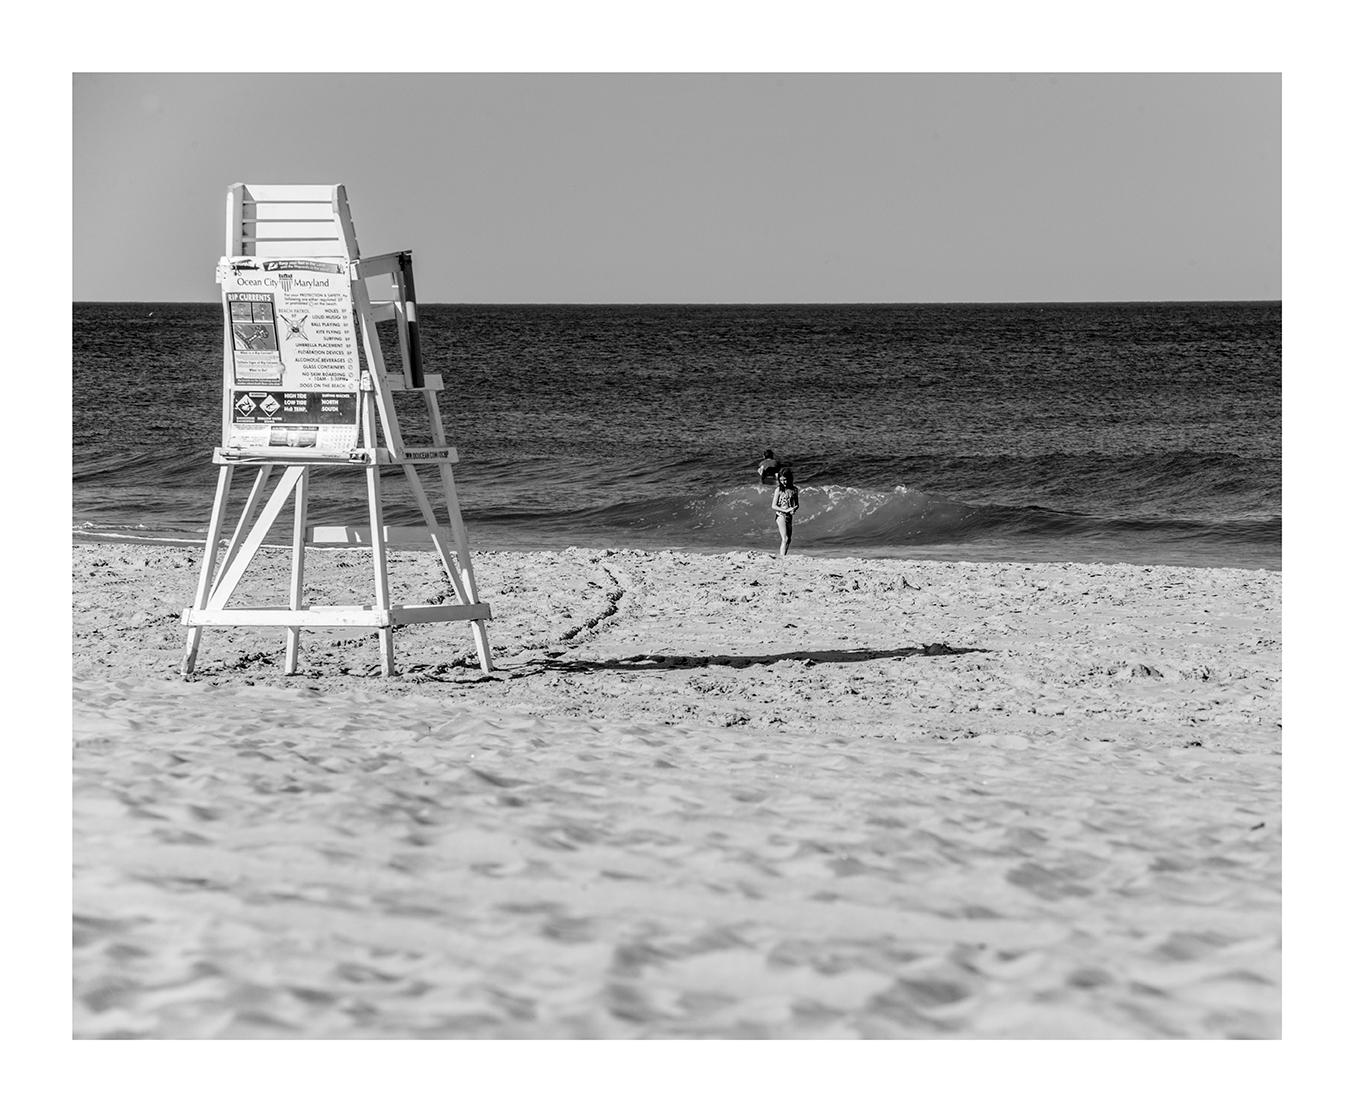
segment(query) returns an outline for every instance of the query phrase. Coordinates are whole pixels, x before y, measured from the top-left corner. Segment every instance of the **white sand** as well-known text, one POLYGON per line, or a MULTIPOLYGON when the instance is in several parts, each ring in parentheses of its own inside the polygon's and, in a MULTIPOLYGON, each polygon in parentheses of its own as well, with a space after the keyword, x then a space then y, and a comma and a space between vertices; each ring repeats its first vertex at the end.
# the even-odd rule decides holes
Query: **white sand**
MULTIPOLYGON (((1269 572, 1124 566, 971 564, 596 551, 476 554, 477 579, 494 612, 495 676, 481 679, 466 626, 422 626, 396 632, 400 676, 382 680, 371 635, 307 634, 300 677, 281 675, 282 631, 206 630, 195 680, 177 676, 199 554, 174 548, 77 545, 74 552, 76 1035, 82 1037, 1278 1037, 1280 983, 1279 574, 1269 572)), ((325 549, 307 558, 312 602, 352 601, 371 592, 367 554, 325 549)), ((445 590, 430 553, 400 553, 392 564, 396 601, 435 601, 445 590)), ((266 551, 264 574, 234 600, 282 601, 287 553, 266 551)))

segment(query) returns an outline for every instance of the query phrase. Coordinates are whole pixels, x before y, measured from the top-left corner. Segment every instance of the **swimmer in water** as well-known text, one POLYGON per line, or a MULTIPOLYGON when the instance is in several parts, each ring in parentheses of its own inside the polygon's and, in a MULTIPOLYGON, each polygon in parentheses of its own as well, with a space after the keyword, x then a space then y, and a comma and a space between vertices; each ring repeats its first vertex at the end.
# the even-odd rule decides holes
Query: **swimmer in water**
POLYGON ((777 473, 781 466, 772 449, 767 448, 764 453, 764 457, 757 466, 760 482, 764 485, 769 485, 775 483, 777 473))

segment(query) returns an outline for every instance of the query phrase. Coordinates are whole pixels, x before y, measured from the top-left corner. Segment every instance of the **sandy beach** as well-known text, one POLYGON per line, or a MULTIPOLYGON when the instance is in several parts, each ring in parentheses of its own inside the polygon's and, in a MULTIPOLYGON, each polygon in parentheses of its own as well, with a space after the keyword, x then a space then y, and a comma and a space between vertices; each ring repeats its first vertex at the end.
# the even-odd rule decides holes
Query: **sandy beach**
MULTIPOLYGON (((1271 1038, 1280 1036, 1280 574, 1265 571, 1120 565, 959 563, 574 549, 474 554, 481 594, 493 607, 494 674, 481 676, 467 626, 418 626, 396 631, 397 676, 382 679, 371 634, 307 633, 298 676, 283 676, 281 630, 207 629, 193 679, 178 674, 200 551, 172 547, 78 544, 73 549, 75 1036, 86 1038, 1271 1038)), ((371 595, 368 553, 320 548, 307 556, 308 602, 341 604, 371 595)), ((431 552, 402 551, 390 560, 395 601, 437 602, 448 589, 431 552)), ((285 601, 288 552, 265 549, 233 603, 285 601)))

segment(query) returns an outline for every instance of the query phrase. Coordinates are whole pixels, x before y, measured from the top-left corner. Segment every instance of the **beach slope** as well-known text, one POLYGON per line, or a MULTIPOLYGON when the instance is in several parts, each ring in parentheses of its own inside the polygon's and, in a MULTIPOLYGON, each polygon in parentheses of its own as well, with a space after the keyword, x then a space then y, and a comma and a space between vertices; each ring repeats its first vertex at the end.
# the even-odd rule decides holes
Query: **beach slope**
MULTIPOLYGON (((75 1027, 76 1037, 1277 1038, 1280 1030, 1280 575, 1262 571, 1117 565, 955 563, 598 550, 477 553, 476 577, 494 612, 495 673, 481 677, 466 626, 420 626, 396 632, 397 676, 381 679, 373 637, 326 630, 305 635, 300 676, 282 676, 282 631, 207 629, 193 680, 177 674, 200 553, 170 546, 76 545, 73 552, 75 1027)), ((366 552, 335 549, 309 553, 307 602, 366 601, 372 577, 366 552)), ((397 552, 390 567, 395 601, 439 602, 447 589, 430 552, 397 552)), ((266 549, 235 602, 285 600, 287 552, 266 549)))

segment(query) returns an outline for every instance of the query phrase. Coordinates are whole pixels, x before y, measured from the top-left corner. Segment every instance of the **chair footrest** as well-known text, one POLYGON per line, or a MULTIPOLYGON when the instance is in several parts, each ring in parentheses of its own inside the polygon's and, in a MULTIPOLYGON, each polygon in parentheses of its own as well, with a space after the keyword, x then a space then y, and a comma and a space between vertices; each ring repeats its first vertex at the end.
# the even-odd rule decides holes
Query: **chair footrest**
POLYGON ((314 606, 295 609, 284 607, 202 609, 189 607, 182 612, 182 624, 186 626, 255 626, 300 628, 370 627, 385 628, 439 622, 493 620, 490 604, 482 603, 414 606, 393 606, 385 610, 370 606, 314 606))

